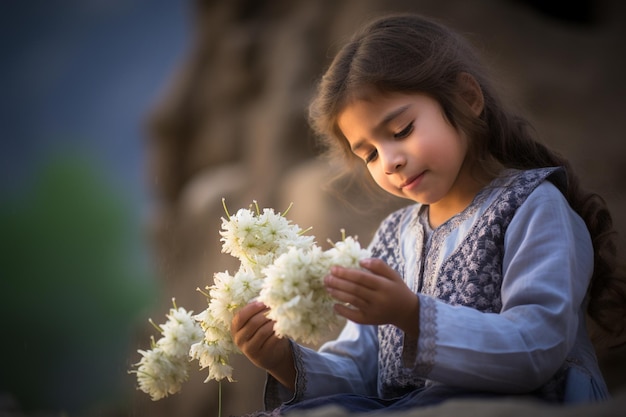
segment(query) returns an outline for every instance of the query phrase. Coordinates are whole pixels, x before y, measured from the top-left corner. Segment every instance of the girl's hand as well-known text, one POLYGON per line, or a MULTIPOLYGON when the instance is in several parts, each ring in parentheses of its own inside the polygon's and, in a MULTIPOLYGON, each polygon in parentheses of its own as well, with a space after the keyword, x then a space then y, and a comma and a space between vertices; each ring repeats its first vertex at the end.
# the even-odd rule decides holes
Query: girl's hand
POLYGON ((361 260, 360 265, 363 269, 344 268, 337 266, 332 267, 329 275, 323 279, 327 290, 332 297, 344 304, 335 304, 335 311, 350 320, 360 324, 391 324, 397 326, 406 333, 417 336, 419 332, 419 299, 404 282, 398 273, 381 260, 374 258, 361 260))
POLYGON ((280 338, 275 335, 273 328, 274 322, 266 317, 268 309, 262 302, 251 302, 236 313, 231 323, 231 332, 234 342, 242 352, 254 365, 267 371, 286 387, 293 390, 295 386, 295 369, 289 340, 285 338, 280 338))

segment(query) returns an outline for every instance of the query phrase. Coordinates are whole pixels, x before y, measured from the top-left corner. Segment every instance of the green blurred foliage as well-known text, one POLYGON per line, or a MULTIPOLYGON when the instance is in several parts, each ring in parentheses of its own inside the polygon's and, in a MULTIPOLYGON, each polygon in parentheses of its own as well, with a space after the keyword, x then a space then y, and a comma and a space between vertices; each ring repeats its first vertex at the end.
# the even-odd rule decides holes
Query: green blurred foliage
POLYGON ((43 167, 32 187, 13 196, 3 196, 0 208, 0 313, 4 323, 0 348, 0 393, 12 396, 24 411, 41 410, 66 412, 75 415, 103 404, 107 407, 124 402, 130 378, 126 373, 130 366, 127 358, 140 313, 146 311, 157 297, 157 290, 151 276, 144 247, 140 221, 127 200, 105 180, 92 161, 85 157, 64 155, 52 159, 43 167))

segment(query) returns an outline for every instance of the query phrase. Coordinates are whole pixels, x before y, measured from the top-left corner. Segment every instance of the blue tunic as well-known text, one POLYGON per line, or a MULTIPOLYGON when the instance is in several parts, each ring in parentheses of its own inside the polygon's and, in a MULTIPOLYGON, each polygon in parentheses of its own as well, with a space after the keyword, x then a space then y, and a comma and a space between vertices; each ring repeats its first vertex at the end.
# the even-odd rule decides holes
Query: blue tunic
POLYGON ((605 399, 608 395, 585 325, 585 299, 593 267, 593 251, 589 234, 584 222, 569 206, 561 191, 565 175, 558 168, 524 171, 509 171, 481 191, 467 208, 434 230, 428 230, 428 206, 414 204, 392 213, 381 224, 370 246, 374 256, 382 259, 401 274, 407 285, 417 293, 420 301, 419 338, 413 340, 393 325, 373 326, 348 322, 338 338, 325 344, 317 351, 293 343, 297 376, 295 393, 287 390, 269 375, 265 393, 266 408, 271 409, 283 404, 283 409, 291 404, 314 405, 327 395, 348 394, 344 398, 330 397, 321 401, 346 405, 357 404, 355 410, 401 405, 400 409, 437 402, 448 397, 476 394, 511 395, 528 394, 551 401, 578 403, 605 399))

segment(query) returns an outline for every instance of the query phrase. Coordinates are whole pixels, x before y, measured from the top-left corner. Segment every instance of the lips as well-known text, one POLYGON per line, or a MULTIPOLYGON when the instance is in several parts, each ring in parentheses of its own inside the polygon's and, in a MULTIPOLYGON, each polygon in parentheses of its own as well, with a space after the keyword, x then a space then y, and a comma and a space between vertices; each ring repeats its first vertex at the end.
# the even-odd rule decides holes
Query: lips
POLYGON ((399 189, 411 188, 411 186, 416 185, 419 183, 424 174, 424 172, 421 173, 408 179, 400 185, 399 189))

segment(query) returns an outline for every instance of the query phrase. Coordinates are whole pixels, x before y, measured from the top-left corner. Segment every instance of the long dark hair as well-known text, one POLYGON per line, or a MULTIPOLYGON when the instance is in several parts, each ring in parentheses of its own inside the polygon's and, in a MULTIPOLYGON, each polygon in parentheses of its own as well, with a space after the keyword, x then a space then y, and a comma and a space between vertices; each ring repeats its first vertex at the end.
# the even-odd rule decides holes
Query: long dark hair
POLYGON ((405 93, 418 92, 430 95, 440 103, 449 122, 470 138, 469 158, 482 174, 493 177, 503 168, 528 169, 561 165, 568 175, 565 195, 571 206, 585 221, 593 241, 595 267, 589 293, 588 314, 601 331, 595 334, 606 341, 606 334, 618 339, 625 334, 626 308, 626 293, 624 279, 616 274, 616 248, 611 216, 603 199, 596 194, 583 190, 568 161, 563 157, 536 140, 534 132, 526 120, 505 109, 487 79, 487 75, 470 43, 461 36, 435 21, 416 15, 404 14, 387 16, 374 20, 357 33, 337 54, 318 85, 317 93, 310 106, 309 119, 328 155, 339 157, 353 164, 356 160, 337 124, 337 116, 348 102, 369 89, 384 93, 398 92, 405 93), (469 75, 477 82, 484 99, 484 108, 479 118, 470 111, 460 94, 460 75, 469 75))

